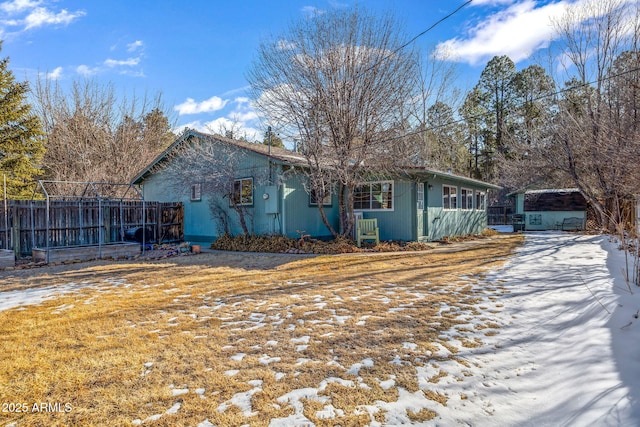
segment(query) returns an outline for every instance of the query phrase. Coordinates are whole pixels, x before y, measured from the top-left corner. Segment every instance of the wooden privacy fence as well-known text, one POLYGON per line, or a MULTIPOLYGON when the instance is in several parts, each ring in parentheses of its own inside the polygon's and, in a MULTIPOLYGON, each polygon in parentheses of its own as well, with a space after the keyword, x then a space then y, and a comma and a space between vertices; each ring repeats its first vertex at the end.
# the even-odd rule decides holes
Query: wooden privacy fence
POLYGON ((139 200, 93 200, 88 200, 22 201, 10 200, 0 206, 0 249, 13 249, 17 257, 30 255, 33 248, 82 246, 80 245, 99 245, 130 240, 151 243, 162 243, 182 241, 184 237, 183 224, 183 205, 179 203, 152 202, 139 200))

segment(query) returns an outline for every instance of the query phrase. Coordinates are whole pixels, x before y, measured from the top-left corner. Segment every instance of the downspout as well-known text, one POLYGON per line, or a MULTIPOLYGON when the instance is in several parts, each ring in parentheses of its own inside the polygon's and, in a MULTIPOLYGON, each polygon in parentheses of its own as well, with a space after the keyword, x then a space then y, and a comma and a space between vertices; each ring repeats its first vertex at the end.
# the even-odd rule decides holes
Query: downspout
POLYGON ((283 180, 282 189, 282 195, 281 199, 282 205, 282 223, 281 228, 283 237, 284 236, 286 236, 286 188, 286 184, 283 180))

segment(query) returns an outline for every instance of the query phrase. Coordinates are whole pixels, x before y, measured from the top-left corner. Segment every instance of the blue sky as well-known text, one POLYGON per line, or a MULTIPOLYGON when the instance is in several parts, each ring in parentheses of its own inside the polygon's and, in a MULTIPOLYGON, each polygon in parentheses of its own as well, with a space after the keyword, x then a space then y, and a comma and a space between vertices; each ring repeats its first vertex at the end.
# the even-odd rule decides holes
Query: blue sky
MULTIPOLYGON (((201 130, 218 130, 222 124, 235 120, 240 122, 248 132, 264 132, 264 125, 258 120, 247 97, 245 73, 262 39, 281 35, 292 21, 303 19, 309 13, 354 5, 352 0, 273 0, 269 1, 161 0, 12 0, 0 2, 0 37, 3 41, 1 56, 10 58, 10 67, 18 80, 36 81, 38 75, 48 75, 64 87, 74 80, 89 78, 103 84, 113 84, 117 92, 128 97, 161 94, 165 105, 172 111, 177 129, 186 126, 201 130)), ((465 91, 473 87, 486 63, 495 55, 507 54, 521 66, 553 37, 550 22, 550 16, 560 16, 567 5, 585 0, 474 0, 454 15, 418 39, 415 45, 427 55, 436 47, 452 53, 451 60, 459 65, 458 86, 465 91)), ((374 12, 392 11, 402 24, 408 38, 414 37, 463 4, 464 0, 359 0, 358 5, 374 12)))

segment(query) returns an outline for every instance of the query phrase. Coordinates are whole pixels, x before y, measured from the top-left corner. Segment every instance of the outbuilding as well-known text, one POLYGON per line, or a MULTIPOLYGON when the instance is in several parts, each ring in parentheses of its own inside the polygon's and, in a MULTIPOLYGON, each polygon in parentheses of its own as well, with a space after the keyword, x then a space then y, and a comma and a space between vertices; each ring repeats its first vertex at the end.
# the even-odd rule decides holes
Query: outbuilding
POLYGON ((523 229, 527 231, 554 230, 582 230, 586 228, 587 208, 587 201, 577 188, 566 188, 564 189, 547 189, 527 190, 509 194, 515 198, 515 210, 516 225, 522 225, 523 229))

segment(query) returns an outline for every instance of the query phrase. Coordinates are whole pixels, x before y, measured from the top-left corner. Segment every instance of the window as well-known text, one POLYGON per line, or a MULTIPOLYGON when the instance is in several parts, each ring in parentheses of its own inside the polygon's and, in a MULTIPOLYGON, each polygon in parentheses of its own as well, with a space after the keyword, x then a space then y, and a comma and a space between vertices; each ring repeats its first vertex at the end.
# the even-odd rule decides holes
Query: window
POLYGON ((457 209, 457 187, 443 185, 443 209, 457 209))
POLYGON ((190 198, 191 201, 201 201, 201 183, 196 183, 191 185, 191 189, 190 198))
POLYGON ((324 183, 322 190, 324 197, 319 201, 318 195, 315 189, 311 188, 309 192, 309 205, 317 206, 320 202, 323 206, 332 206, 332 196, 331 191, 328 185, 324 183))
POLYGON ((354 210, 393 210, 393 181, 380 181, 361 184, 355 187, 354 192, 354 210))
POLYGON ((240 205, 253 205, 253 178, 242 178, 234 180, 234 185, 232 197, 235 204, 240 205))
POLYGON ((486 192, 476 191, 476 203, 475 208, 478 210, 486 210, 486 192))
POLYGON ((542 223, 542 214, 530 214, 529 217, 529 224, 532 225, 541 225, 542 223))
POLYGON ((461 200, 460 198, 461 209, 465 210, 469 210, 473 209, 473 190, 465 188, 461 188, 460 192, 461 200))
POLYGON ((424 210, 424 183, 419 182, 417 183, 416 194, 416 206, 418 211, 423 210, 424 210))

